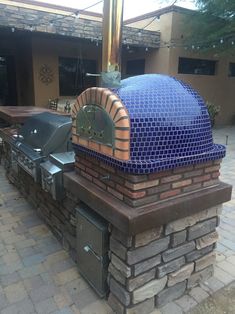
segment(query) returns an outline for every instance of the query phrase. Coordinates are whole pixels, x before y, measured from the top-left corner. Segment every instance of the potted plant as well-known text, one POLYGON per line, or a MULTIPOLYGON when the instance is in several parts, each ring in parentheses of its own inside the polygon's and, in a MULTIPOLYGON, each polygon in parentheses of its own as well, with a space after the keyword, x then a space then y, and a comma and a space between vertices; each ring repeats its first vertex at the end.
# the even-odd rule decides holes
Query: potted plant
POLYGON ((220 106, 219 106, 207 101, 206 104, 210 119, 211 123, 212 128, 213 127, 215 123, 215 117, 219 114, 220 110, 220 106))

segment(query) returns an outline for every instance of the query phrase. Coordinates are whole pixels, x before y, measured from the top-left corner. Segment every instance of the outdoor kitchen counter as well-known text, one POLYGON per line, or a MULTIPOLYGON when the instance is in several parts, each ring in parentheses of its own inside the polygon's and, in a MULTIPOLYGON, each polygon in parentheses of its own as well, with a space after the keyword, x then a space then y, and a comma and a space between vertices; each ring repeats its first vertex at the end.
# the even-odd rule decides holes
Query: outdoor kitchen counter
POLYGON ((71 115, 63 112, 60 112, 45 108, 33 106, 0 106, 0 118, 9 123, 10 124, 20 124, 24 123, 26 119, 34 115, 45 112, 51 112, 56 114, 69 115, 71 115))
POLYGON ((207 208, 215 206, 230 200, 231 196, 232 186, 222 182, 209 188, 194 192, 192 192, 180 197, 176 197, 169 200, 153 203, 147 205, 134 208, 115 198, 84 178, 73 172, 64 173, 64 185, 67 191, 70 191, 75 194, 78 198, 89 206, 113 225, 126 234, 133 235, 144 231, 167 223, 201 211, 207 208))

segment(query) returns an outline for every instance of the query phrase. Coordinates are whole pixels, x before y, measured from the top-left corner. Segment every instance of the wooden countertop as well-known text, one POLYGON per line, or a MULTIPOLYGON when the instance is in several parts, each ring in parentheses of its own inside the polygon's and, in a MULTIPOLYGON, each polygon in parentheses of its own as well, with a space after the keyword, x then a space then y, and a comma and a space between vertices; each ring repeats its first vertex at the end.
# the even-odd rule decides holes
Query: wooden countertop
POLYGON ((45 112, 51 112, 56 114, 65 115, 71 115, 66 113, 62 112, 55 111, 47 108, 38 107, 34 106, 0 106, 0 118, 9 123, 10 124, 20 124, 24 123, 26 119, 34 115, 45 112))

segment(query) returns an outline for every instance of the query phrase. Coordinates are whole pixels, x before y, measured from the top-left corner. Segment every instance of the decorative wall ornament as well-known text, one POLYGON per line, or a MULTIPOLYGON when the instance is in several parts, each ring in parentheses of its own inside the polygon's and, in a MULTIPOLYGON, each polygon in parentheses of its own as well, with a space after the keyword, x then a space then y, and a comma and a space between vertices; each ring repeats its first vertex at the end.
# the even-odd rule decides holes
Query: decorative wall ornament
POLYGON ((43 66, 42 64, 39 70, 39 80, 46 85, 50 84, 53 81, 54 75, 52 68, 48 65, 47 64, 43 64, 43 66))

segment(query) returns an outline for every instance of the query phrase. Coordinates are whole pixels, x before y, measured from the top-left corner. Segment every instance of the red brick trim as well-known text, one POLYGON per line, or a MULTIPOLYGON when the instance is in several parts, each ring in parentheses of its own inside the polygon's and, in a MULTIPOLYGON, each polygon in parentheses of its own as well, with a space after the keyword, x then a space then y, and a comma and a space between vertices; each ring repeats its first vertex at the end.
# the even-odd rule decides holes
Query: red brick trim
POLYGON ((129 115, 127 110, 118 96, 113 93, 113 92, 106 88, 101 88, 93 87, 89 88, 79 95, 75 104, 72 111, 72 118, 73 122, 72 131, 72 140, 74 144, 78 144, 106 155, 122 160, 130 160, 130 124, 129 115), (113 122, 115 127, 115 146, 116 147, 112 148, 103 144, 97 143, 91 140, 85 139, 79 136, 76 131, 76 117, 79 110, 84 106, 89 104, 95 104, 105 109, 105 110, 109 115, 113 122))

